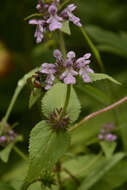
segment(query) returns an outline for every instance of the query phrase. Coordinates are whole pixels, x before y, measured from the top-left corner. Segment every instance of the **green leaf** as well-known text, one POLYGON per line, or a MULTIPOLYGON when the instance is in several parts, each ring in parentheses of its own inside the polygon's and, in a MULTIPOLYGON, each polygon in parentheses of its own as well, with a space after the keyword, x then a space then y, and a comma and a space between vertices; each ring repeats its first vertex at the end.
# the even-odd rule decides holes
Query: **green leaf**
POLYGON ((103 176, 103 178, 94 185, 91 190, 96 190, 101 189, 105 190, 109 189, 107 190, 112 190, 117 188, 121 186, 122 184, 126 183, 127 179, 127 162, 126 160, 122 160, 117 164, 107 173, 105 173, 107 174, 103 176))
POLYGON ((83 98, 85 94, 86 94, 95 100, 99 102, 105 104, 103 105, 108 105, 110 102, 110 98, 101 90, 90 85, 86 85, 85 83, 85 85, 81 83, 82 84, 78 84, 74 87, 79 91, 77 92, 80 92, 82 96, 83 94, 83 98))
POLYGON ((86 29, 89 34, 97 43, 97 48, 102 51, 112 53, 125 57, 127 57, 127 53, 126 55, 127 49, 127 45, 126 47, 127 41, 127 32, 121 31, 123 32, 116 33, 111 31, 105 30, 97 26, 89 25, 91 26, 86 27, 86 29))
POLYGON ((80 187, 79 186, 79 190, 87 190, 89 189, 103 177, 107 172, 121 160, 125 155, 124 153, 118 153, 116 154, 109 159, 105 159, 101 161, 97 168, 94 169, 85 179, 82 183, 80 187))
POLYGON ((41 89, 35 88, 34 87, 30 95, 29 102, 29 108, 31 108, 38 100, 41 96, 42 92, 41 89))
POLYGON ((14 145, 14 143, 11 143, 1 151, 0 152, 0 157, 3 162, 7 162, 9 158, 10 153, 14 145))
POLYGON ((33 180, 38 178, 42 172, 49 171, 55 166, 55 164, 60 158, 67 150, 69 146, 70 142, 70 138, 67 132, 62 132, 56 133, 54 130, 54 133, 45 121, 41 121, 33 128, 31 133, 30 136, 30 145, 29 149, 30 153, 30 160, 28 172, 26 180, 29 182, 33 180))
MULTIPOLYGON (((101 154, 96 155, 92 154, 88 154, 84 156, 76 156, 73 158, 68 160, 62 164, 62 167, 66 169, 72 174, 77 177, 84 177, 88 175, 97 165, 103 158, 101 154)), ((65 179, 64 180, 68 179, 70 176, 63 171, 61 176, 65 179)))
POLYGON ((5 184, 0 183, 0 190, 16 190, 10 186, 11 185, 5 184))
POLYGON ((62 28, 60 30, 65 33, 69 35, 71 35, 70 26, 69 25, 69 21, 65 21, 64 23, 63 21, 62 28))
MULTIPOLYGON (((56 108, 62 108, 64 104, 66 95, 67 85, 58 83, 52 87, 46 94, 42 100, 42 111, 45 116, 48 117, 52 111, 53 112, 56 108)), ((72 122, 76 121, 80 113, 80 103, 74 90, 72 86, 71 91, 70 100, 67 108, 67 112, 71 121, 72 122)))
POLYGON ((103 141, 101 142, 100 143, 100 144, 104 152, 106 157, 109 158, 111 157, 114 152, 117 145, 116 142, 109 142, 103 141))
POLYGON ((110 76, 106 74, 96 73, 88 73, 88 74, 90 77, 92 81, 94 81, 106 79, 110 80, 110 81, 119 85, 121 84, 121 83, 117 81, 113 78, 110 76))

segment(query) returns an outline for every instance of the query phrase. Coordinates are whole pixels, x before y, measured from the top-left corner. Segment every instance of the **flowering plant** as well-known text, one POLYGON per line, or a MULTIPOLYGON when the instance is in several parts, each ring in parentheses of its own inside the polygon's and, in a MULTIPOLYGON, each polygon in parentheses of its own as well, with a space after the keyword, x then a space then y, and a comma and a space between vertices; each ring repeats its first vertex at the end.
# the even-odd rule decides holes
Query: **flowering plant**
MULTIPOLYGON (((119 138, 115 125, 111 123, 104 123, 101 130, 96 132, 94 141, 84 145, 83 145, 82 150, 75 149, 73 153, 73 146, 76 147, 78 140, 73 141, 74 137, 82 125, 83 126, 88 121, 103 113, 111 110, 123 103, 127 101, 127 97, 123 98, 119 101, 109 105, 92 113, 85 117, 82 113, 81 97, 80 97, 76 88, 83 87, 80 89, 85 89, 90 88, 93 94, 96 91, 93 85, 95 81, 99 81, 103 79, 106 79, 120 86, 119 82, 110 76, 104 73, 105 69, 99 53, 87 34, 79 17, 75 16, 76 5, 68 1, 52 0, 39 0, 36 6, 38 13, 28 16, 26 19, 30 25, 35 25, 36 27, 34 35, 37 44, 47 42, 52 38, 55 42, 52 52, 54 61, 49 63, 45 58, 45 63, 39 63, 40 66, 32 70, 19 80, 8 109, 0 123, 0 145, 1 149, 0 154, 1 161, 7 162, 11 151, 13 149, 25 160, 29 159, 28 168, 26 174, 19 185, 18 189, 23 190, 29 189, 31 185, 38 183, 42 189, 47 189, 45 188, 56 190, 69 189, 69 184, 73 185, 74 181, 74 189, 87 190, 93 186, 95 182, 91 180, 94 175, 96 183, 102 175, 101 169, 104 167, 104 171, 107 171, 124 158, 125 154, 123 153, 114 153, 116 149, 119 138), (30 132, 29 151, 29 158, 16 147, 16 143, 23 140, 22 136, 16 133, 11 125, 8 124, 8 119, 15 103, 18 97, 25 85, 31 86, 31 92, 29 100, 29 109, 38 101, 41 106, 42 116, 41 121, 37 123, 30 132), (85 52, 79 57, 77 56, 79 51, 67 50, 64 35, 65 33, 70 35, 71 39, 69 22, 71 22, 81 31, 91 50, 91 53, 85 52), (88 175, 83 171, 79 175, 78 168, 82 169, 83 164, 87 164, 87 160, 90 166, 93 162, 92 168, 88 175), (84 149, 89 149, 89 146, 95 144, 99 144, 99 153, 93 154, 86 150, 86 154, 84 149), (96 69, 92 61, 93 57, 96 59, 95 64, 99 66, 100 72, 96 74, 96 69), (97 169, 93 165, 97 161, 97 169), (78 161, 82 166, 77 167, 78 161), (76 131, 73 137, 73 131, 76 131), (95 175, 98 171, 98 176, 95 175)), ((104 86, 107 86, 107 81, 103 81, 104 86)), ((85 99, 84 94, 83 95, 83 99, 85 99)))

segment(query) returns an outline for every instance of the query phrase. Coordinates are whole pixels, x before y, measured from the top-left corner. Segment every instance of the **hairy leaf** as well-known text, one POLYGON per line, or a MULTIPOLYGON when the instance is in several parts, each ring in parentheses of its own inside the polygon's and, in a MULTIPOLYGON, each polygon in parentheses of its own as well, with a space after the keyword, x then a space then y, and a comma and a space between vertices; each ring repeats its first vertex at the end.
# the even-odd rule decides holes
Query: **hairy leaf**
MULTIPOLYGON (((58 83, 60 84, 58 84, 54 85, 46 94, 42 100, 42 111, 46 117, 48 117, 52 111, 53 112, 56 108, 62 108, 64 104, 66 95, 67 85, 58 83)), ((80 113, 80 103, 75 92, 73 88, 71 88, 71 92, 69 104, 67 108, 67 112, 71 121, 72 122, 76 121, 80 113)))
POLYGON ((38 123, 33 129, 30 136, 30 148, 29 146, 30 156, 29 167, 27 177, 27 181, 31 181, 38 178, 42 172, 49 171, 55 166, 55 164, 60 158, 67 150, 69 146, 70 140, 68 133, 64 132, 58 132, 60 133, 53 132, 46 122, 44 121, 42 121, 38 123))

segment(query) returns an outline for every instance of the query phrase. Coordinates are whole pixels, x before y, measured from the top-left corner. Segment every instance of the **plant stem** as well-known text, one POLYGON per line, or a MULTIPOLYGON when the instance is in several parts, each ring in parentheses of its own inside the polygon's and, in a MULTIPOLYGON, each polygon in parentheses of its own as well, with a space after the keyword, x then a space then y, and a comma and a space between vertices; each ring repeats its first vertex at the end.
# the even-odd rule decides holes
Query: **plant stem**
MULTIPOLYGON (((101 58, 100 54, 98 50, 95 46, 93 42, 91 40, 87 34, 87 33, 84 28, 80 28, 81 31, 84 37, 88 44, 91 49, 91 50, 93 53, 95 57, 100 68, 100 70, 102 73, 105 72, 105 68, 101 58)), ((114 99, 114 94, 113 96, 112 88, 108 81, 104 81, 106 82, 104 83, 106 91, 109 93, 110 99, 110 103, 112 103, 114 99)), ((116 124, 119 125, 118 114, 117 110, 114 110, 113 113, 115 120, 116 124)))
POLYGON ((14 93, 8 108, 3 119, 2 120, 0 127, 0 135, 1 135, 7 122, 11 112, 16 101, 20 93, 26 84, 28 79, 29 78, 37 71, 41 68, 38 68, 40 67, 36 68, 31 71, 25 75, 18 81, 17 86, 14 93))
POLYGON ((6 124, 11 112, 17 98, 21 91, 23 87, 24 86, 20 87, 18 86, 15 91, 12 98, 9 106, 3 119, 1 125, 0 132, 0 136, 2 134, 4 127, 6 124))
POLYGON ((103 72, 105 71, 103 63, 101 59, 100 53, 99 52, 89 37, 86 32, 84 28, 80 27, 80 29, 84 37, 88 44, 91 49, 91 50, 93 53, 95 57, 102 73, 103 72))
POLYGON ((57 178, 59 186, 59 190, 61 190, 62 186, 61 176, 60 171, 61 173, 61 163, 58 161, 56 164, 56 170, 57 178))
MULTIPOLYGON (((64 115, 66 113, 67 107, 69 103, 71 91, 71 85, 69 85, 71 84, 67 85, 67 89, 65 101, 62 111, 60 115, 59 120, 61 120, 61 119, 64 115)), ((61 31, 59 31, 58 35, 59 33, 59 42, 61 51, 63 55, 64 61, 66 58, 66 50, 64 41, 63 36, 61 31)))
POLYGON ((102 109, 92 113, 87 116, 82 120, 78 123, 73 126, 69 131, 72 131, 78 128, 82 125, 84 124, 91 119, 99 115, 101 115, 101 114, 109 111, 126 102, 127 100, 127 96, 123 98, 113 104, 102 109))
POLYGON ((64 115, 66 113, 67 107, 69 103, 71 91, 71 85, 67 85, 67 91, 65 101, 64 106, 62 110, 60 115, 59 120, 61 120, 61 119, 64 115))
POLYGON ((63 55, 63 58, 66 59, 66 50, 64 41, 63 36, 61 31, 59 31, 58 34, 60 47, 61 51, 63 55))
POLYGON ((22 158, 26 161, 27 160, 28 160, 27 156, 16 146, 13 147, 13 148, 16 153, 22 158))
POLYGON ((58 10, 59 11, 67 4, 72 0, 67 0, 63 2, 60 6, 58 10))
POLYGON ((76 183, 78 186, 80 184, 79 180, 68 170, 65 168, 63 168, 63 172, 64 170, 76 183))
POLYGON ((24 19, 25 21, 30 19, 34 17, 40 17, 45 16, 43 14, 39 13, 36 13, 32 14, 28 16, 25 18, 24 19))

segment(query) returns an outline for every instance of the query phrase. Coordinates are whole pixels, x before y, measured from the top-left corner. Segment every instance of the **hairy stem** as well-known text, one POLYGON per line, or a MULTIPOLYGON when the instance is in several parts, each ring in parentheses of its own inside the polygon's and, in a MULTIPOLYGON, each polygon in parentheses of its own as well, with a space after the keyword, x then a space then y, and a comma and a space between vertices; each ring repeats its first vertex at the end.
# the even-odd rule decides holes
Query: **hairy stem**
POLYGON ((97 116, 109 111, 113 109, 126 102, 127 100, 127 96, 125 97, 111 105, 104 108, 95 112, 94 112, 87 116, 82 120, 78 123, 73 126, 69 131, 72 131, 78 128, 84 124, 88 121, 97 116))

